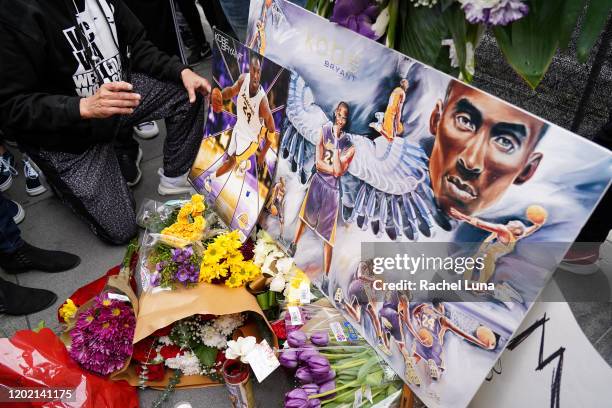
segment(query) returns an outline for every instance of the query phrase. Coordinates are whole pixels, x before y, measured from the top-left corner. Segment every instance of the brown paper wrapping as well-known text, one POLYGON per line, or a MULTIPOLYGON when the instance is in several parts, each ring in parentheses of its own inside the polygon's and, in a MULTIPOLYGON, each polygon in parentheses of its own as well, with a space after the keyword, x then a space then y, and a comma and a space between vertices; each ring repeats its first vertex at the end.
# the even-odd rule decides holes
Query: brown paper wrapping
MULTIPOLYGON (((278 341, 254 296, 249 293, 245 287, 235 288, 230 288, 224 285, 201 283, 196 287, 190 288, 178 288, 173 290, 154 293, 148 292, 142 294, 139 300, 139 308, 133 344, 149 336, 157 330, 165 327, 177 321, 196 314, 222 315, 245 312, 254 312, 261 316, 272 333, 274 346, 278 348, 278 341)), ((204 376, 182 376, 176 388, 191 388, 213 386, 222 384, 204 376)), ((123 369, 110 376, 114 380, 126 380, 130 385, 137 386, 141 383, 133 365, 128 365, 123 369)), ((259 342, 262 338, 254 322, 248 322, 234 332, 233 338, 255 336, 259 342)), ((145 385, 153 388, 164 389, 167 385, 173 370, 167 370, 163 380, 151 382, 147 381, 145 385)))

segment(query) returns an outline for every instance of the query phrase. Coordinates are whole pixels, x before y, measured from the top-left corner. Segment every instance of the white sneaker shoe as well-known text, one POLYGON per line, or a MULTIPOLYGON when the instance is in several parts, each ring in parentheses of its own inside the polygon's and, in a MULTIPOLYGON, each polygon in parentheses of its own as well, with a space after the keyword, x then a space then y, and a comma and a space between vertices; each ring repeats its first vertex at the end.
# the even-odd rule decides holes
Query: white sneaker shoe
POLYGON ((159 134, 159 129, 157 123, 153 121, 147 121, 149 122, 144 122, 133 127, 134 133, 139 137, 143 139, 151 139, 155 137, 159 134))
POLYGON ((173 195, 187 193, 193 193, 194 190, 188 180, 188 176, 189 172, 177 177, 169 177, 165 176, 162 168, 158 168, 158 174, 160 177, 160 182, 158 186, 158 193, 161 195, 173 195))

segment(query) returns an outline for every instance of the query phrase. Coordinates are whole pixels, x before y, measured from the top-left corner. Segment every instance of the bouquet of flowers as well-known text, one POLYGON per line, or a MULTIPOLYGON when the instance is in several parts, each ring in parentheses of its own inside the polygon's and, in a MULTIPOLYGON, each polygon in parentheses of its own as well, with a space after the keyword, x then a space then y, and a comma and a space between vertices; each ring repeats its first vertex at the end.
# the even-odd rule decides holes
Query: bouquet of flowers
POLYGON ((138 303, 132 287, 133 279, 133 271, 138 247, 135 243, 131 243, 128 248, 121 267, 111 269, 104 277, 89 284, 75 292, 59 309, 58 314, 61 321, 66 324, 66 329, 62 336, 62 340, 66 343, 70 357, 84 368, 99 375, 108 375, 121 369, 127 364, 132 353, 132 343, 134 336, 138 303), (111 274, 115 269, 120 269, 116 274, 111 274))
POLYGON ((203 253, 199 279, 200 281, 210 283, 222 283, 231 288, 241 287, 248 283, 253 281, 261 275, 261 269, 251 260, 246 260, 241 249, 243 245, 240 238, 238 229, 218 236, 209 242, 203 253))
POLYGON ((78 316, 74 327, 70 332, 71 341, 70 356, 84 368, 97 374, 106 375, 121 369, 132 354, 132 342, 136 321, 133 309, 128 302, 111 297, 114 294, 106 292, 96 297, 93 302, 93 306, 78 316))
POLYGON ((165 328, 158 330, 150 336, 136 343, 133 358, 136 363, 135 369, 143 385, 147 381, 158 381, 164 378, 166 369, 179 370, 183 376, 199 375, 208 377, 216 381, 220 381, 219 370, 224 359, 223 352, 228 347, 228 342, 235 331, 244 324, 246 317, 243 313, 218 316, 204 315, 196 315, 180 320, 165 328))

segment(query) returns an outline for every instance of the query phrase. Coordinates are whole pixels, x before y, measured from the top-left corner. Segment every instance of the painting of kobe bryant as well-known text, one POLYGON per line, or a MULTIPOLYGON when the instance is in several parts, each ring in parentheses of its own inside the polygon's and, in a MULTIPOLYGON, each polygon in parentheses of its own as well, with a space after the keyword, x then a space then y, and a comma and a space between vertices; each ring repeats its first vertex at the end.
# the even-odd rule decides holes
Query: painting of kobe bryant
POLYGON ((239 230, 243 240, 247 237, 255 225, 272 185, 276 170, 282 124, 284 120, 289 77, 289 72, 219 31, 215 31, 213 53, 213 80, 211 103, 203 140, 197 157, 188 177, 196 190, 205 196, 208 204, 212 206, 230 228, 239 230))
MULTIPOLYGON (((429 407, 465 407, 470 401, 610 183, 612 172, 611 153, 588 141, 479 90, 283 0, 251 1, 247 42, 271 60, 291 70, 288 91, 277 171, 259 223, 293 255, 297 265, 304 270, 346 317, 429 407), (483 259, 483 263, 465 270, 461 276, 466 282, 494 284, 496 290, 473 294, 479 302, 421 301, 408 290, 383 293, 373 291, 372 263, 361 255, 361 243, 446 243, 449 250, 458 246, 469 255, 483 259)), ((382 274, 385 279, 403 278, 400 272, 382 274)))

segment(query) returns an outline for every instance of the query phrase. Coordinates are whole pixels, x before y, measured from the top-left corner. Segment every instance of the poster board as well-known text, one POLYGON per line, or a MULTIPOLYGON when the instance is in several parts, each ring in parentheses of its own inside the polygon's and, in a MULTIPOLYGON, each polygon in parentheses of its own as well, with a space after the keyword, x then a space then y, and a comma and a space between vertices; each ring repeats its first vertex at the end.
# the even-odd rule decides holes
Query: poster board
POLYGON ((225 224, 231 229, 240 231, 242 238, 246 239, 255 225, 272 184, 276 170, 281 124, 285 117, 285 107, 289 74, 285 69, 262 57, 222 32, 215 30, 213 53, 213 97, 216 93, 222 100, 222 106, 216 112, 212 104, 205 127, 203 140, 188 179, 197 191, 205 196, 207 204, 213 207, 225 224))
MULTIPOLYGON (((265 211, 260 224, 293 254, 297 263, 369 341, 428 406, 463 407, 469 403, 572 242, 609 185, 612 174, 611 153, 582 138, 410 58, 319 17, 284 0, 251 1, 247 44, 292 71, 275 185, 282 185, 282 194, 272 197, 278 211, 265 211), (469 280, 493 285, 500 290, 471 302, 411 301, 411 290, 373 291, 373 261, 362 253, 398 241, 402 252, 418 258, 427 244, 443 245, 451 253, 457 246, 492 260, 469 270, 469 280)), ((384 271, 385 281, 397 281, 411 274, 395 269, 384 271)))

